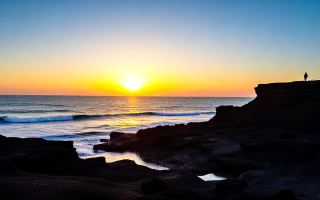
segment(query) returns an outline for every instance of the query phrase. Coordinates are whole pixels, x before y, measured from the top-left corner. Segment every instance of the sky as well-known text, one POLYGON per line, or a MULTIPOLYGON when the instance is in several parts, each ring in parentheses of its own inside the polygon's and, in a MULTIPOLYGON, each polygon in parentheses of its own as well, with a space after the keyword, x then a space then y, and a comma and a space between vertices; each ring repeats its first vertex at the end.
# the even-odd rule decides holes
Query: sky
POLYGON ((320 0, 270 0, 266 1, 250 0, 192 0, 100 0, 56 0, 52 1, 20 0, 0 0, 0 94, 35 95, 93 95, 116 96, 130 95, 145 96, 195 96, 248 97, 255 96, 254 87, 261 83, 282 82, 302 80, 306 71, 311 79, 320 79, 320 0), (141 87, 136 91, 132 92, 125 86, 129 79, 137 80, 141 87))

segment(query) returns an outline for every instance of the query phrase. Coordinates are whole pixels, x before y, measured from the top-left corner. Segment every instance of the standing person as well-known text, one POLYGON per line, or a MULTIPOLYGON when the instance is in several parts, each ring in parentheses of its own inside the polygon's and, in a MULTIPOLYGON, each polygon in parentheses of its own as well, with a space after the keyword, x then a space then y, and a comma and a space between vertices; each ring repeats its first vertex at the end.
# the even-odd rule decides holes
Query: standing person
POLYGON ((308 75, 305 71, 304 77, 304 81, 307 81, 308 75))

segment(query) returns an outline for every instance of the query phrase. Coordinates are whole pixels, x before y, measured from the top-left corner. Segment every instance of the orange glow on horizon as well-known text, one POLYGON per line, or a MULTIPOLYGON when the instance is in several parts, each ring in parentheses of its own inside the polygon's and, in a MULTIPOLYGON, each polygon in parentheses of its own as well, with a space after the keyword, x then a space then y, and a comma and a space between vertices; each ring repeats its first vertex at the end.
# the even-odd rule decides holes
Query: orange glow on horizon
POLYGON ((46 1, 0 1, 0 95, 68 95, 91 96, 158 96, 193 97, 256 97, 254 89, 258 84, 277 82, 301 81, 305 72, 309 73, 309 79, 320 79, 319 43, 320 19, 318 12, 320 1, 292 1, 270 6, 269 1, 256 1, 252 3, 209 1, 184 1, 172 3, 171 1, 46 1))

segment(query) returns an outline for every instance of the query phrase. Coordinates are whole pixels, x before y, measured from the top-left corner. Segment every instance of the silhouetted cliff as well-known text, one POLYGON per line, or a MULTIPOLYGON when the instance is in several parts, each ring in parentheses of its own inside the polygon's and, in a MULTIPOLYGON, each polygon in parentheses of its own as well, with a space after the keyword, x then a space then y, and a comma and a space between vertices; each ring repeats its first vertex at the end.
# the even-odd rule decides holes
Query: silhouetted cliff
POLYGON ((264 107, 292 107, 300 104, 304 102, 316 101, 320 101, 320 81, 300 81, 298 82, 285 83, 281 83, 259 84, 255 89, 257 96, 258 97, 254 100, 260 103, 264 107))

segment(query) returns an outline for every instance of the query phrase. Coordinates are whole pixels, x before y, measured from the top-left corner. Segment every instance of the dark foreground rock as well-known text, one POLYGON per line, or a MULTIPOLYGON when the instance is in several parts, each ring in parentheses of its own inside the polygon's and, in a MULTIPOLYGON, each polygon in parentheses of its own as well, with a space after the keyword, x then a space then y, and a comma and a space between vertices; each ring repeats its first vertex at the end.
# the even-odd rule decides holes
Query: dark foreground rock
POLYGON ((248 180, 248 187, 243 190, 233 190, 229 192, 211 193, 217 199, 275 199, 284 197, 291 199, 317 199, 320 189, 320 81, 309 81, 307 82, 277 83, 260 85, 256 88, 257 98, 243 107, 223 106, 216 108, 217 114, 210 121, 201 123, 190 123, 186 125, 163 126, 139 131, 135 134, 123 134, 104 143, 94 146, 95 150, 118 151, 127 151, 138 152, 143 159, 163 165, 175 170, 196 174, 214 173, 248 180))
POLYGON ((146 181, 141 184, 141 189, 142 193, 150 195, 156 194, 165 190, 168 188, 167 184, 163 181, 157 178, 153 178, 153 179, 146 181))
POLYGON ((228 180, 219 181, 216 185, 216 190, 219 191, 238 190, 244 190, 248 185, 248 184, 247 180, 243 179, 226 179, 228 180))
MULTIPOLYGON (((71 142, 49 141, 31 138, 27 139, 15 138, 8 138, 0 135, 0 199, 116 199, 124 200, 137 199, 207 199, 219 198, 221 195, 213 191, 217 182, 207 182, 203 181, 194 174, 187 171, 158 171, 137 165, 132 161, 128 160, 124 160, 112 163, 106 163, 104 157, 92 158, 84 160, 79 158, 71 142)), ((229 199, 234 198, 235 194, 229 194, 222 199, 229 199)))
POLYGON ((293 191, 292 191, 288 189, 282 189, 272 196, 271 197, 270 199, 273 200, 284 200, 282 199, 291 200, 296 200, 298 199, 294 196, 293 191))

